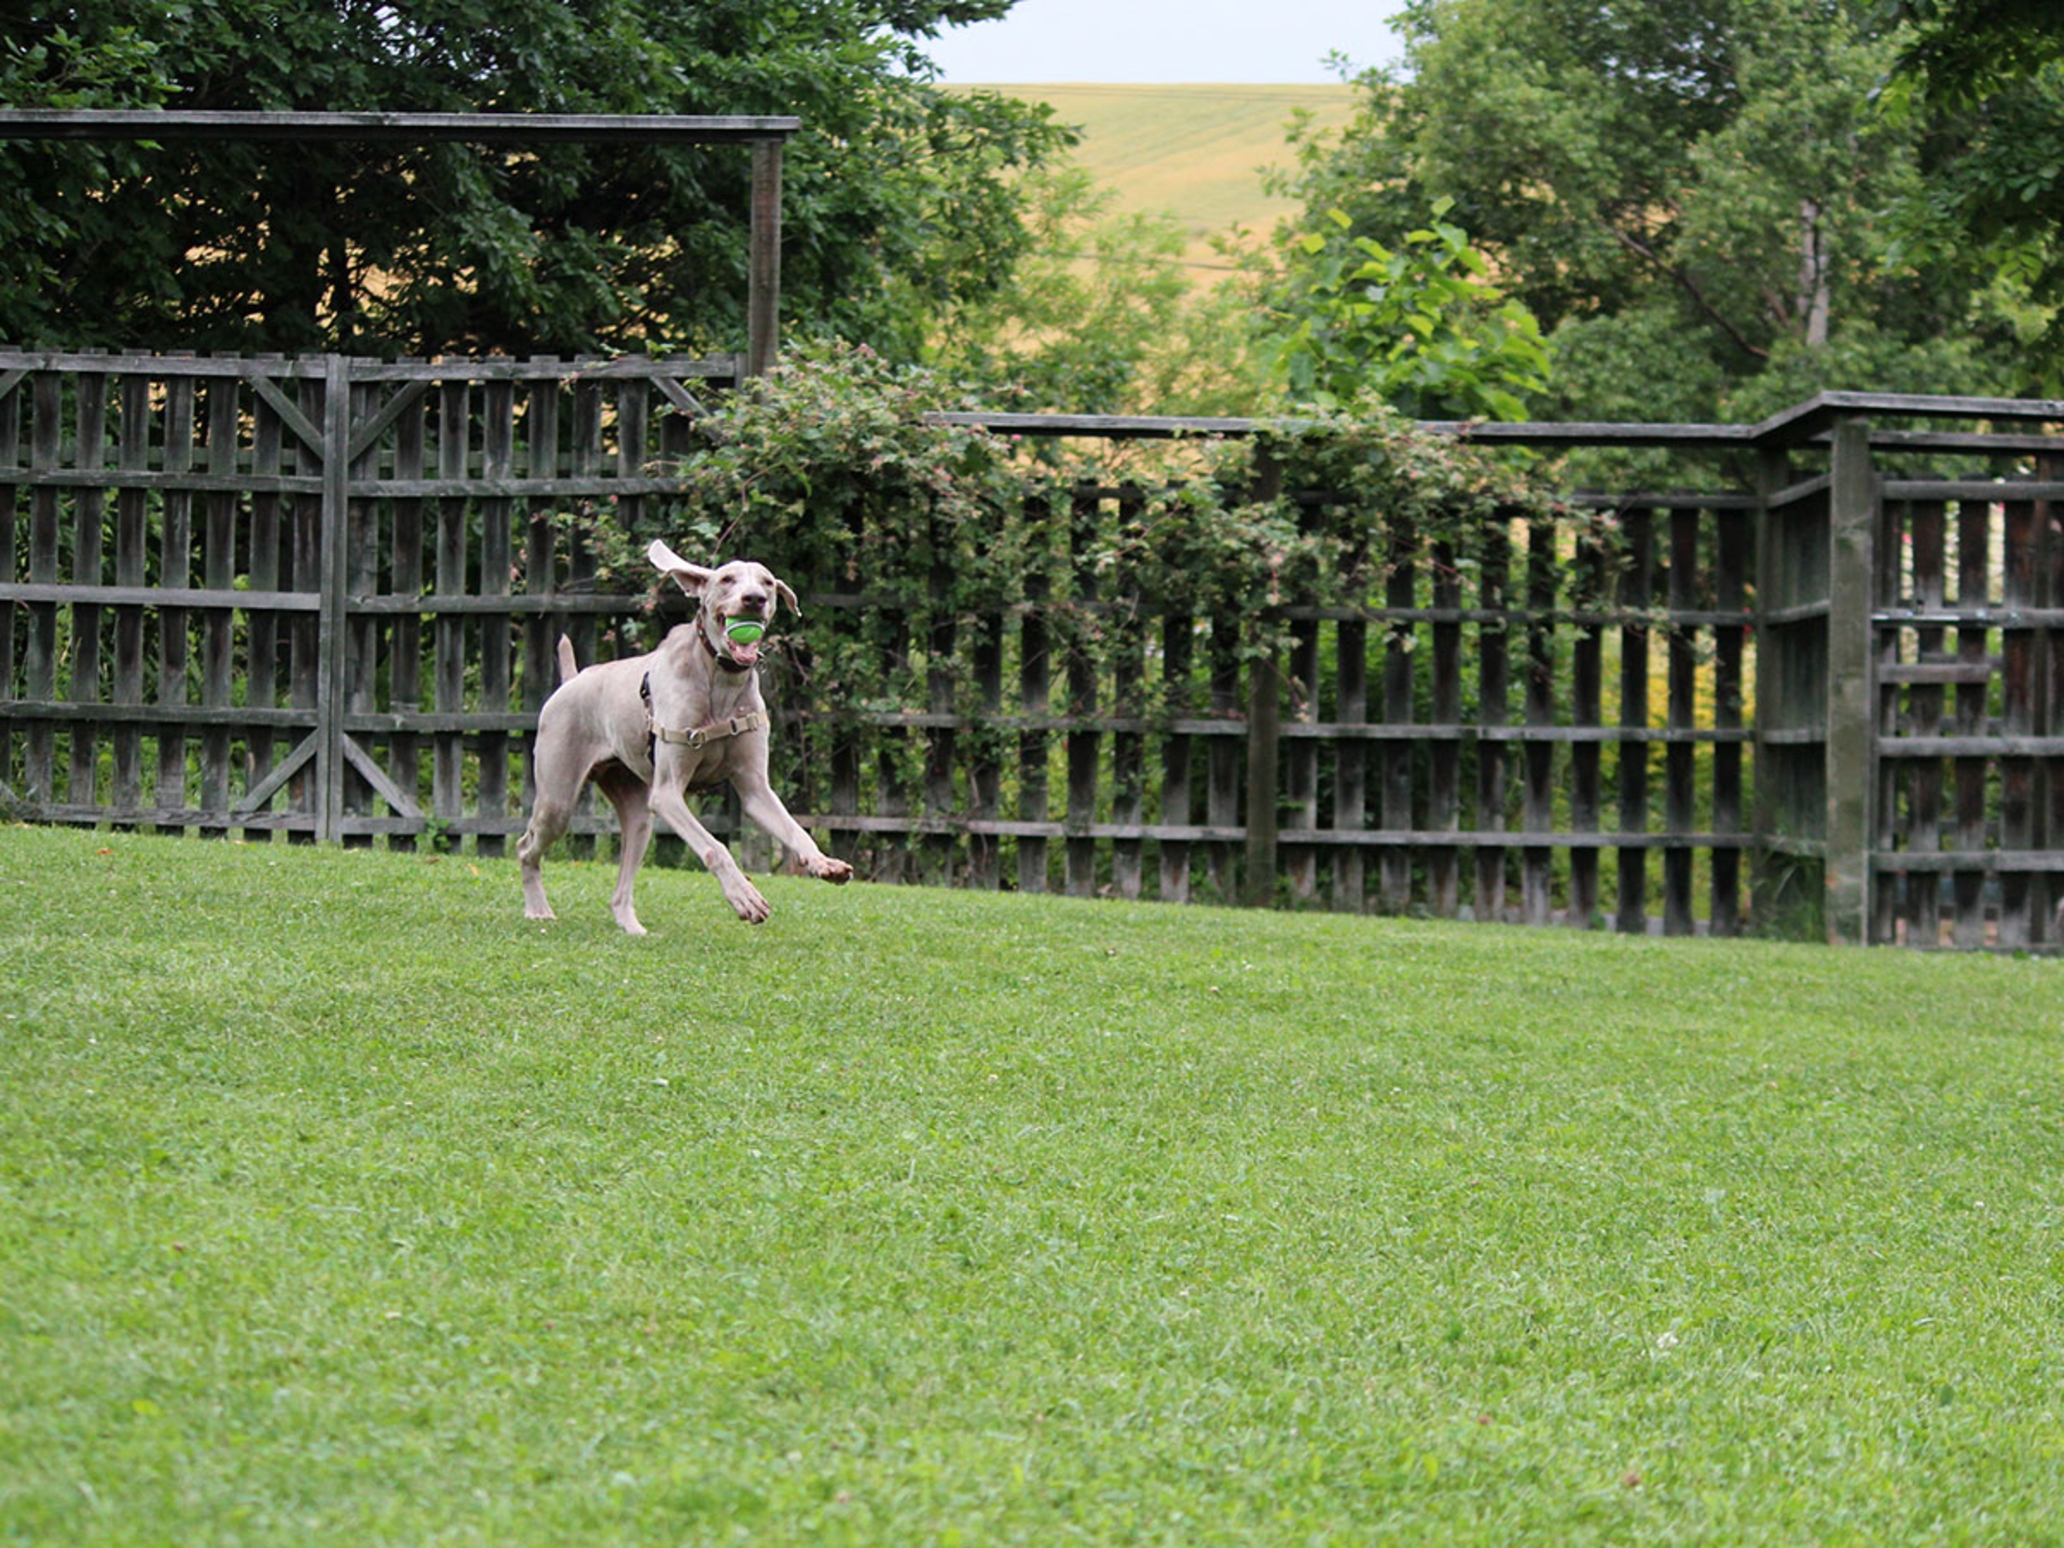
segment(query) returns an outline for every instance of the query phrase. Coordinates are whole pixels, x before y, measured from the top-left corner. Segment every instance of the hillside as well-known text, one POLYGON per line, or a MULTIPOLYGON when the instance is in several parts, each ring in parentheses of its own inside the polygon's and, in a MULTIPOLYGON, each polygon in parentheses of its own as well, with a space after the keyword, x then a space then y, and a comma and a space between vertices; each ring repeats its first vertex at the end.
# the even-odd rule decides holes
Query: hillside
POLYGON ((1210 237, 1237 225, 1262 234, 1295 206, 1262 192, 1261 169, 1290 161, 1283 131, 1296 109, 1309 109, 1322 127, 1338 127, 1352 115, 1354 93, 1347 85, 1198 84, 1194 85, 1011 84, 983 87, 1051 105, 1059 118, 1084 132, 1076 160, 1099 181, 1118 190, 1121 209, 1171 214, 1183 223, 1191 238, 1187 256, 1202 283, 1213 277, 1210 237))

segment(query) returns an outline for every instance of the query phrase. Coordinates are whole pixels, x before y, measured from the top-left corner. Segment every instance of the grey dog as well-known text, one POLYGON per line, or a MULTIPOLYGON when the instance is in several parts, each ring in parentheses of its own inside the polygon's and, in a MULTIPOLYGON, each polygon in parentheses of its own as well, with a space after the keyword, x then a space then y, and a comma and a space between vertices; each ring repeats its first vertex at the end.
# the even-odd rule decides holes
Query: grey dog
POLYGON ((684 796, 731 783, 747 816, 786 849, 806 873, 839 884, 851 879, 851 866, 827 856, 794 820, 768 782, 768 716, 757 679, 758 641, 742 642, 726 632, 734 620, 770 624, 781 601, 800 613, 793 591, 761 564, 736 560, 713 570, 688 563, 656 540, 647 557, 700 605, 695 621, 675 627, 652 653, 577 670, 570 642, 559 642, 560 683, 540 712, 535 755, 536 797, 518 852, 527 918, 552 919, 540 872, 541 857, 566 830, 582 787, 592 779, 616 809, 621 832, 621 861, 611 911, 627 934, 645 934, 633 904, 633 882, 649 846, 654 812, 689 844, 717 880, 738 918, 757 925, 769 918, 771 908, 728 851, 690 812, 684 796))

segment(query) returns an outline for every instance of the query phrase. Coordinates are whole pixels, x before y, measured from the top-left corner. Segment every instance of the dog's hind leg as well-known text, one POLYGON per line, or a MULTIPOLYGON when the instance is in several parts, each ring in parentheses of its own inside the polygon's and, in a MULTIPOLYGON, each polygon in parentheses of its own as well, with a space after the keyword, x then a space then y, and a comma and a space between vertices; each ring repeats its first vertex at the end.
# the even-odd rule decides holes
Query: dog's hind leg
POLYGON ((534 804, 530 819, 517 847, 526 918, 547 921, 556 917, 548 902, 541 878, 541 861, 544 854, 565 832, 570 822, 571 804, 552 800, 541 790, 534 804))
POLYGON ((619 765, 609 765, 597 773, 595 783, 615 808, 620 828, 620 859, 618 880, 611 899, 611 911, 621 927, 631 936, 647 933, 634 912, 633 889, 635 878, 649 847, 653 828, 648 789, 644 782, 619 765))

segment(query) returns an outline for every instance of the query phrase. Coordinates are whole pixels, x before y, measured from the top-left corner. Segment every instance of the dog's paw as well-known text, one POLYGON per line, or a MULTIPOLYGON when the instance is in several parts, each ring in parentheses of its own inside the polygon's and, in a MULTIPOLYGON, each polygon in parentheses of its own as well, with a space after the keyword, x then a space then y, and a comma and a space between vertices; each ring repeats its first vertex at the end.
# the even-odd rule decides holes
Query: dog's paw
POLYGON ((854 874, 851 865, 844 861, 829 857, 821 857, 808 863, 807 870, 811 876, 836 884, 844 884, 850 880, 854 874))
POLYGON ((771 907, 761 893, 748 883, 743 883, 736 890, 726 889, 727 897, 738 916, 744 922, 755 925, 765 923, 771 916, 771 907))

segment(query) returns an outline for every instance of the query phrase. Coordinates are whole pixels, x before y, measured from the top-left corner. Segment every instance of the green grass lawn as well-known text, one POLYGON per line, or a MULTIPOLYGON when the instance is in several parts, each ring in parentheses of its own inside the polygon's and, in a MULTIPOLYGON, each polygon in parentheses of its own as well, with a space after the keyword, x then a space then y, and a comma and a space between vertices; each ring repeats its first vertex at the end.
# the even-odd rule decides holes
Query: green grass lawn
POLYGON ((769 926, 738 925, 701 871, 647 872, 637 941, 608 919, 609 866, 549 865, 559 923, 523 922, 513 861, 210 843, 12 827, 0 847, 0 1541, 63 1544, 1337 1543, 2026 1543, 2064 1540, 2064 964, 1110 904, 772 880, 769 926))

